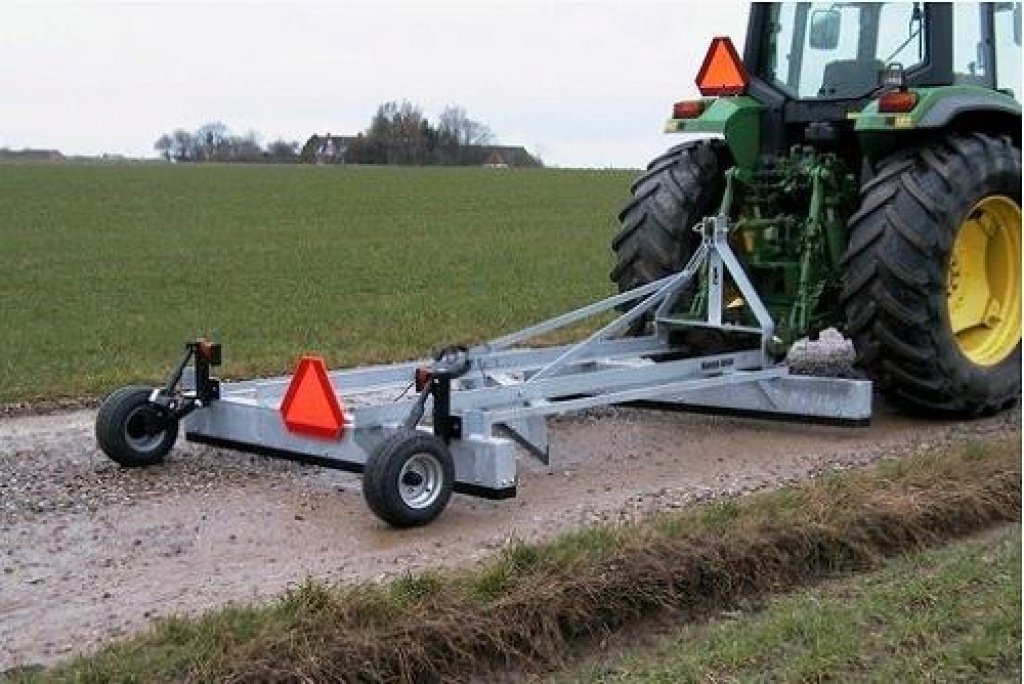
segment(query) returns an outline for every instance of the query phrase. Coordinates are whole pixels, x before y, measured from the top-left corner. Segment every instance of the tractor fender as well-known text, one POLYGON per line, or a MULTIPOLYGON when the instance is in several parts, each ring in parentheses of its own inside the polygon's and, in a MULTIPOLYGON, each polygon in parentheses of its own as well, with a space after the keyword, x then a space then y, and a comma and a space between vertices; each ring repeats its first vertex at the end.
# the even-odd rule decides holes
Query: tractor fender
POLYGON ((699 117, 692 119, 670 119, 665 126, 665 133, 715 134, 723 136, 737 165, 743 168, 754 168, 761 147, 761 115, 766 107, 750 96, 741 95, 702 100, 705 108, 699 117))
POLYGON ((950 128, 959 118, 978 114, 985 114, 996 120, 1005 119, 1006 123, 1019 130, 1021 123, 1021 105, 1010 97, 996 91, 981 89, 979 93, 952 94, 937 100, 922 116, 916 126, 923 128, 950 128))
POLYGON ((1010 96, 1002 92, 977 86, 956 85, 928 88, 914 88, 919 98, 917 105, 908 113, 882 113, 878 111, 878 100, 872 100, 861 112, 850 115, 855 119, 854 130, 860 140, 861 148, 869 158, 876 159, 903 147, 924 135, 930 137, 940 130, 976 131, 997 135, 1010 135, 1019 145, 1021 132, 1021 105, 1010 96))

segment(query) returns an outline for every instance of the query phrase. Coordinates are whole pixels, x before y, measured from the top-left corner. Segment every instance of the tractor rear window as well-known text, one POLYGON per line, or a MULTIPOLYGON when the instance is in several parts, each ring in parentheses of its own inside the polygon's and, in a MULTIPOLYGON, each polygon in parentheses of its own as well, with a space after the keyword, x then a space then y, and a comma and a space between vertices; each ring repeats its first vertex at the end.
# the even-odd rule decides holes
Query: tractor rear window
POLYGON ((878 86, 879 73, 886 64, 899 61, 907 70, 924 60, 924 24, 919 3, 884 3, 850 2, 846 3, 783 3, 773 6, 768 38, 770 45, 767 77, 794 97, 832 99, 855 98, 869 93, 878 86))

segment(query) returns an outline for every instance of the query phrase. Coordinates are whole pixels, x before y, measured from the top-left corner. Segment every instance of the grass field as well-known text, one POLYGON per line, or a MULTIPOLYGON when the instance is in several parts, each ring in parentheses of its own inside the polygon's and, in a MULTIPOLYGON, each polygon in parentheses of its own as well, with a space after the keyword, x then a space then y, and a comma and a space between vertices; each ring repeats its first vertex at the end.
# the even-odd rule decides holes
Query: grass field
POLYGON ((551 679, 552 684, 591 683, 683 684, 691 682, 826 681, 923 682, 1021 682, 1021 527, 1017 523, 941 548, 917 552, 891 562, 883 570, 847 578, 770 601, 756 612, 733 611, 706 624, 690 624, 660 638, 655 645, 633 648, 580 665, 551 679))
POLYGON ((187 338, 210 335, 225 343, 225 376, 254 376, 288 372, 301 353, 320 353, 334 366, 419 357, 446 343, 476 342, 611 292, 609 240, 633 173, 604 171, 272 166, 62 166, 6 165, 0 171, 0 403, 63 397, 98 396, 127 381, 152 381, 164 377, 187 338))

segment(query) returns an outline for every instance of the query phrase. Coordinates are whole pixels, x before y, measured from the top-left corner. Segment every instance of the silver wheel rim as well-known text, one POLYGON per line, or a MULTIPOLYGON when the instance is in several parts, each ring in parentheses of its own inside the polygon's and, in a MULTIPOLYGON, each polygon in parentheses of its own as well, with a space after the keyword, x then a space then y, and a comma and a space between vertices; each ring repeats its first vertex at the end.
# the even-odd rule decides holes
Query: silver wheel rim
POLYGON ((139 453, 149 452, 157 449, 163 440, 164 435, 163 431, 150 435, 146 431, 147 418, 145 414, 147 406, 138 406, 129 413, 125 421, 124 434, 126 442, 130 448, 139 453))
POLYGON ((444 475, 440 461, 433 454, 424 452, 412 455, 404 464, 398 476, 398 487, 400 496, 404 504, 413 509, 420 509, 427 508, 437 500, 441 492, 444 475))

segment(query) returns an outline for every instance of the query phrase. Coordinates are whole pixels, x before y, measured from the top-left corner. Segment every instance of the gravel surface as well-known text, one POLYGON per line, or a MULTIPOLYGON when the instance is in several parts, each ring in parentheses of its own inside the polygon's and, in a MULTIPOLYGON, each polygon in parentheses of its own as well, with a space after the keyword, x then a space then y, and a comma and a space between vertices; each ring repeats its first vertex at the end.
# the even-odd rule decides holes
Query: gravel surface
MULTIPOLYGON (((426 528, 401 531, 385 528, 363 505, 358 476, 179 442, 163 466, 124 471, 98 452, 92 432, 95 409, 0 416, 0 671, 18 665, 48 663, 145 627, 154 617, 199 611, 226 603, 266 599, 310 576, 336 580, 374 580, 424 567, 478 563, 513 538, 536 540, 594 521, 638 521, 659 510, 719 497, 737 495, 979 436, 1020 436, 1020 409, 973 422, 919 422, 895 413, 879 400, 870 428, 840 428, 616 408, 603 409, 551 421, 552 465, 521 457, 518 499, 494 503, 457 495, 444 515, 426 528)), ((795 373, 852 375, 850 347, 833 332, 814 344, 798 344, 790 356, 795 373)))

